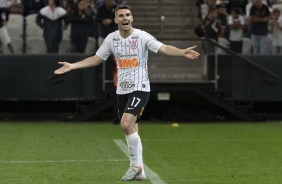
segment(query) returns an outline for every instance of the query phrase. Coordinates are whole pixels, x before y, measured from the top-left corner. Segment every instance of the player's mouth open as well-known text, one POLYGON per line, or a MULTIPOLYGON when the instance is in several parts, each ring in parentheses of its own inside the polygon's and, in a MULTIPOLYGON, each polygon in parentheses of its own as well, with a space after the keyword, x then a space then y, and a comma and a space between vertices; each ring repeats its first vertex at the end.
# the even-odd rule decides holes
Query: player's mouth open
POLYGON ((130 23, 124 23, 121 25, 126 26, 130 25, 128 24, 130 23))

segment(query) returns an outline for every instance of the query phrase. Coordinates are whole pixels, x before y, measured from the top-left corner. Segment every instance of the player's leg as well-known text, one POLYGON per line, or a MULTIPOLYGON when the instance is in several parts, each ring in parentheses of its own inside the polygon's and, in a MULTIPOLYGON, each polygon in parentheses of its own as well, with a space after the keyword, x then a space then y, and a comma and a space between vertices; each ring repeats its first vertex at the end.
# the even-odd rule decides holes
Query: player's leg
POLYGON ((129 154, 130 160, 130 167, 126 173, 122 178, 123 181, 127 181, 134 180, 135 177, 141 173, 142 169, 139 165, 139 146, 140 138, 137 131, 135 127, 136 118, 137 117, 129 113, 124 113, 121 120, 121 126, 125 134, 128 147, 129 154))
MULTIPOLYGON (((139 164, 142 168, 142 170, 141 174, 137 175, 135 178, 135 180, 146 180, 147 178, 145 172, 143 161, 143 148, 141 139, 140 138, 138 149, 139 155, 138 153, 139 159, 139 164)), ((142 103, 142 107, 140 111, 139 112, 138 117, 139 119, 138 118, 139 121, 143 113, 145 106, 146 106, 149 99, 149 95, 151 94, 145 92, 141 92, 140 96, 139 96, 141 100, 143 104, 142 103)), ((136 122, 135 126, 138 133, 139 133, 139 129, 138 124, 140 123, 136 122)))
MULTIPOLYGON (((138 149, 139 155, 138 153, 139 159, 139 165, 141 166, 142 170, 141 174, 137 175, 135 178, 135 180, 146 180, 147 178, 145 172, 143 161, 143 150, 141 138, 140 139, 138 149)), ((139 132, 138 123, 135 124, 136 128, 136 129, 139 135, 139 132)))
POLYGON ((124 113, 128 103, 129 94, 119 95, 118 93, 117 98, 117 106, 119 118, 120 120, 120 124, 125 134, 126 140, 128 146, 128 150, 130 159, 130 167, 126 173, 122 178, 122 180, 127 181, 133 180, 136 175, 140 172, 138 169, 138 162, 136 162, 136 161, 138 157, 138 152, 137 154, 135 153, 136 147, 136 142, 139 136, 136 136, 135 124, 136 120, 136 116, 133 115, 129 113, 124 113))
MULTIPOLYGON (((143 92, 133 92, 126 98, 128 99, 126 105, 123 109, 123 112, 121 120, 121 126, 125 133, 129 152, 130 158, 130 167, 129 169, 122 179, 127 181, 130 180, 134 180, 136 176, 137 176, 141 173, 142 169, 141 165, 140 164, 140 152, 142 155, 141 141, 140 137, 138 133, 138 128, 136 125, 137 120, 139 119, 143 112, 144 108, 146 105, 148 101, 149 95, 149 93, 143 92)), ((119 112, 121 107, 122 109, 122 100, 118 100, 119 110, 119 112)))

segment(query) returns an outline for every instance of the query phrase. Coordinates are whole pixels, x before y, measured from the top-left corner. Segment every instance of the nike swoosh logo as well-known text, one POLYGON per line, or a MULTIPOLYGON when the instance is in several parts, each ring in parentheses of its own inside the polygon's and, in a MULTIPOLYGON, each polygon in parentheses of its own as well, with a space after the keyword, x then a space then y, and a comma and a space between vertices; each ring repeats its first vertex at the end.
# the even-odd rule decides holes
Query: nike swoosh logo
POLYGON ((131 110, 135 108, 129 108, 129 107, 126 109, 131 110))

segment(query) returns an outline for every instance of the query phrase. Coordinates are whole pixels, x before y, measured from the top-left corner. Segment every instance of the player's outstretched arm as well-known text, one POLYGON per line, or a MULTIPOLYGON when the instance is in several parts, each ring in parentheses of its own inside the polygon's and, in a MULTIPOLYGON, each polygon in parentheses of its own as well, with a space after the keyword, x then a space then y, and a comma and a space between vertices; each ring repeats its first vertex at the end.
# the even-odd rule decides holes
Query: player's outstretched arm
POLYGON ((160 49, 159 48, 159 52, 169 56, 183 56, 190 59, 196 59, 200 54, 194 50, 192 50, 196 48, 196 46, 194 46, 184 49, 180 49, 170 45, 164 45, 166 44, 162 45, 160 49))
POLYGON ((190 59, 194 59, 198 58, 198 57, 200 54, 194 50, 197 46, 195 45, 196 46, 189 47, 185 49, 185 57, 189 58, 190 59))
POLYGON ((80 69, 84 68, 93 67, 98 65, 102 63, 103 61, 103 60, 99 58, 99 57, 95 55, 96 56, 89 57, 81 61, 75 63, 61 62, 57 62, 61 65, 64 65, 58 69, 53 72, 56 74, 61 74, 66 73, 72 70, 76 69, 80 69))

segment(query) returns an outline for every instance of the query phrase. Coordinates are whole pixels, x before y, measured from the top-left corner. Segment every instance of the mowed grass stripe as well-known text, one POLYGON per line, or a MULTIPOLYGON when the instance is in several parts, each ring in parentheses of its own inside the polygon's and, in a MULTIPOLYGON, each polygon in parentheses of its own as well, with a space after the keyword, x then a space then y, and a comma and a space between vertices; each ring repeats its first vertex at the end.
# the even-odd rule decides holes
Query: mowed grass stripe
MULTIPOLYGON (((253 184, 277 184, 282 182, 282 172, 282 127, 280 122, 250 123, 181 123, 176 128, 167 123, 163 124, 156 122, 142 122, 139 126, 143 144, 145 163, 160 176, 165 183, 180 184, 253 184)), ((112 122, 90 123, 67 123, 45 122, 32 123, 26 122, 0 122, 0 161, 11 161, 70 160, 127 160, 123 162, 87 162, 57 163, 0 164, 0 184, 29 184, 46 183, 55 184, 59 183, 76 184, 80 183, 87 184, 124 184, 120 179, 128 168, 128 159, 122 153, 113 140, 121 140, 125 143, 124 134, 120 127, 112 124, 112 122)), ((141 183, 152 183, 149 179, 141 183)))
POLYGON ((156 140, 150 139, 145 139, 143 140, 142 138, 142 142, 282 142, 282 140, 239 140, 241 139, 235 140, 237 139, 233 140, 205 140, 194 139, 192 140, 170 140, 160 139, 156 140))
MULTIPOLYGON (((158 175, 158 174, 153 171, 144 163, 144 168, 146 172, 146 174, 148 178, 151 182, 151 183, 156 184, 165 184, 165 183, 158 175)), ((127 147, 125 143, 121 140, 115 139, 114 141, 117 145, 125 154, 129 159, 128 151, 127 153, 127 147)))
POLYGON ((0 164, 24 164, 41 163, 66 163, 83 162, 124 162, 129 160, 127 159, 110 159, 106 160, 20 160, 4 161, 0 161, 0 164))

